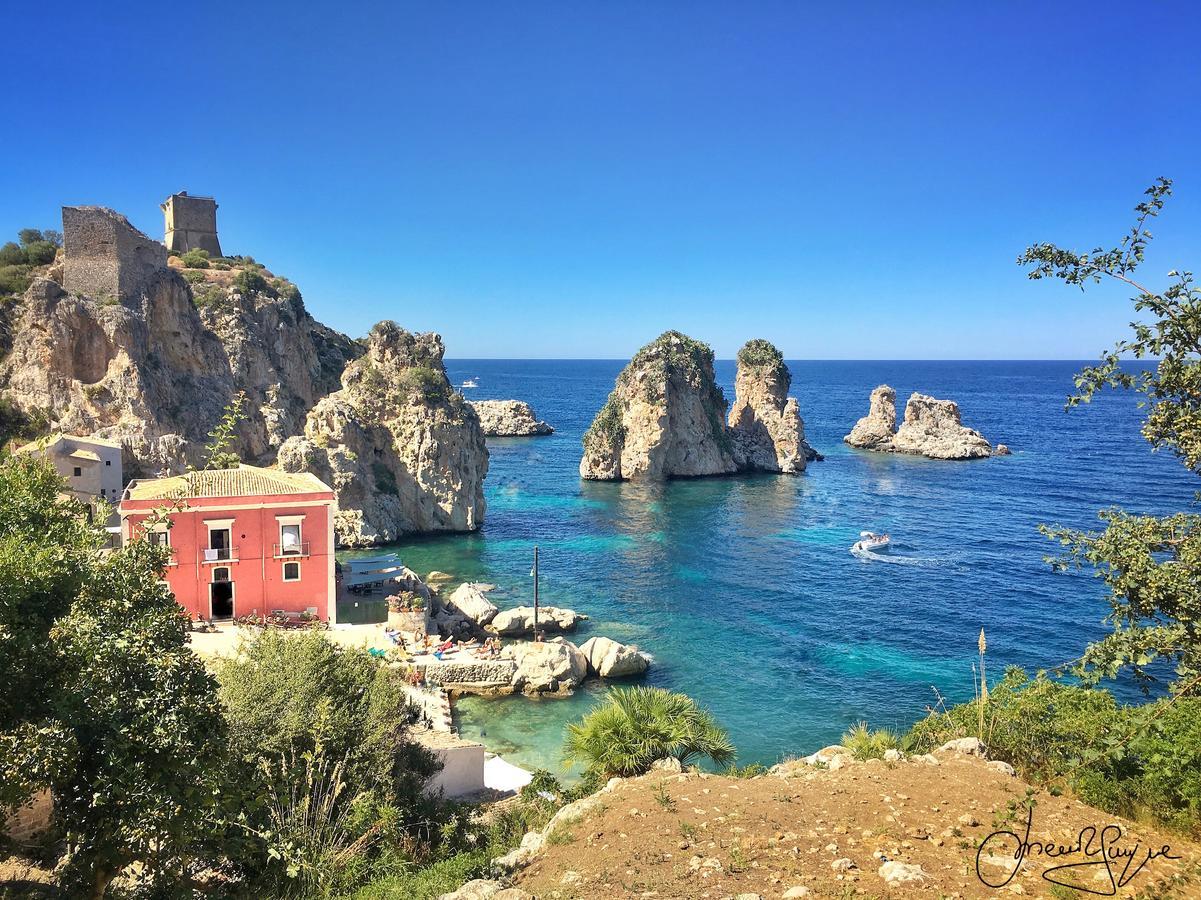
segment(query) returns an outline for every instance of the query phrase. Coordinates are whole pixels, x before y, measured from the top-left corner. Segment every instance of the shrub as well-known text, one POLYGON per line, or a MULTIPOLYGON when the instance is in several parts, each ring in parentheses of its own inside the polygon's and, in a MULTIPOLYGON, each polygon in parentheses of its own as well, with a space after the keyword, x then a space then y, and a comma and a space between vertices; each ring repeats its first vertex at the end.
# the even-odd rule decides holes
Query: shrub
POLYGON ((214 283, 196 284, 193 291, 193 298, 197 308, 220 307, 226 304, 229 299, 228 291, 219 284, 214 283))
POLYGON ((410 399, 419 399, 432 404, 446 399, 450 392, 449 383, 444 375, 432 368, 423 366, 414 366, 403 371, 397 381, 398 387, 407 393, 410 399))
POLYGON ((885 751, 899 748, 901 740, 896 733, 886 729, 870 730, 865 722, 861 721, 852 726, 841 738, 841 744, 849 750, 854 758, 858 760, 876 759, 883 758, 885 751))
POLYGON ((27 264, 34 266, 47 265, 53 262, 57 253, 57 246, 47 241, 37 241, 23 248, 27 264))
POLYGON ((28 265, 2 265, 0 269, 0 296, 15 296, 23 294, 28 287, 32 280, 28 265))
POLYGON ((14 242, 8 242, 0 246, 0 266, 24 265, 26 261, 24 249, 14 242))
POLYGON ((775 367, 783 364, 783 357, 779 350, 770 342, 764 339, 752 339, 744 344, 737 354, 738 363, 747 367, 775 367))
POLYGON ((612 392, 584 435, 582 441, 584 448, 589 451, 620 447, 625 437, 625 427, 623 421, 622 408, 616 392, 612 392))
POLYGON ((588 772, 598 777, 631 776, 646 773, 656 760, 671 756, 684 763, 703 755, 719 765, 732 761, 735 751, 726 732, 707 711, 686 695, 658 688, 640 687, 612 689, 602 702, 578 722, 567 727, 565 758, 570 762, 582 762, 588 772))
POLYGON ((270 294, 270 286, 266 279, 258 272, 252 269, 242 269, 234 278, 232 284, 237 291, 245 296, 252 294, 270 294))
POLYGON ((1201 697, 1166 699, 1139 706, 1120 706, 1109 691, 1067 684, 1041 675, 1031 680, 1021 669, 1013 668, 988 692, 984 734, 977 736, 979 704, 974 701, 929 716, 912 727, 906 740, 913 752, 926 752, 955 737, 980 736, 989 749, 990 757, 1011 763, 1027 781, 1044 784, 1064 782, 1084 801, 1112 813, 1136 818, 1147 817, 1179 830, 1197 832, 1201 827, 1201 697))
POLYGON ((182 254, 180 258, 187 268, 198 269, 207 269, 210 265, 210 255, 207 251, 200 249, 192 249, 182 254))
POLYGON ((295 284, 284 278, 275 278, 270 283, 275 295, 280 298, 291 301, 298 301, 302 299, 300 290, 295 284))
POLYGON ((184 279, 190 284, 195 285, 206 281, 206 277, 203 272, 192 270, 188 270, 183 273, 184 279))

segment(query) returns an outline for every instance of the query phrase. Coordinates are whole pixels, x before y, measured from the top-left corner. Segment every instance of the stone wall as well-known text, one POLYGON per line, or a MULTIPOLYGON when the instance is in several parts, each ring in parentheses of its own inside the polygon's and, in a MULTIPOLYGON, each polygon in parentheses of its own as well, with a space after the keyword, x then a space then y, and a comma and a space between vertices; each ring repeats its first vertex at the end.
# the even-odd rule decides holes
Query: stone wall
POLYGON ((516 666, 511 660, 497 660, 493 661, 477 660, 459 662, 450 662, 423 664, 418 664, 414 668, 423 675, 426 681, 432 684, 445 685, 451 684, 510 685, 516 666))
POLYGON ((92 206, 62 207, 63 235, 65 259, 63 285, 69 292, 97 299, 124 299, 138 297, 159 274, 167 271, 167 249, 132 226, 124 216, 108 208, 92 206))
POLYGON ((165 219, 165 243, 168 249, 182 253, 195 249, 205 250, 214 258, 222 255, 217 233, 216 216, 217 204, 213 198, 189 196, 186 192, 171 195, 161 206, 165 219))

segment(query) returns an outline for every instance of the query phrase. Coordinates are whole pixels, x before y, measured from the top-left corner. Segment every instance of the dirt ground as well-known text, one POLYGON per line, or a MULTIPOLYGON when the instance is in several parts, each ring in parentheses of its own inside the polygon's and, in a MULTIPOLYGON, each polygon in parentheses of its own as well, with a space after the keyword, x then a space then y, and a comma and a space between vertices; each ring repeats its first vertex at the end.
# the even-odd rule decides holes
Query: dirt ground
POLYGON ((973 756, 943 751, 936 765, 914 761, 856 763, 834 770, 793 763, 786 774, 740 779, 694 773, 657 773, 622 782, 603 798, 602 807, 571 826, 560 826, 549 835, 545 852, 514 877, 514 885, 540 898, 727 898, 739 896, 837 898, 990 898, 1019 895, 1062 898, 1106 896, 1153 898, 1201 898, 1201 845, 1172 834, 1116 818, 1067 797, 1032 791, 1027 784, 973 756), (913 882, 890 884, 883 877, 886 862, 901 863, 887 869, 911 875, 913 882), (1023 841, 1028 851, 1019 868, 1014 855, 1023 841), (1110 864, 1102 861, 1102 840, 1110 864))

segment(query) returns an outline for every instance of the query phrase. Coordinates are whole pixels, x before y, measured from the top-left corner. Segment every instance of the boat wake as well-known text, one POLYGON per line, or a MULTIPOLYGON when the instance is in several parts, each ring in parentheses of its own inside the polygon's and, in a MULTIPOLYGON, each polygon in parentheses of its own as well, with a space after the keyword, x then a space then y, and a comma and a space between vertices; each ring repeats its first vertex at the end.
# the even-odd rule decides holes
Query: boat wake
POLYGON ((909 556, 895 554, 895 550, 903 545, 893 544, 893 552, 887 553, 880 553, 867 550, 852 548, 850 553, 861 560, 876 563, 883 563, 897 565, 920 566, 932 567, 945 565, 954 561, 949 557, 909 556))

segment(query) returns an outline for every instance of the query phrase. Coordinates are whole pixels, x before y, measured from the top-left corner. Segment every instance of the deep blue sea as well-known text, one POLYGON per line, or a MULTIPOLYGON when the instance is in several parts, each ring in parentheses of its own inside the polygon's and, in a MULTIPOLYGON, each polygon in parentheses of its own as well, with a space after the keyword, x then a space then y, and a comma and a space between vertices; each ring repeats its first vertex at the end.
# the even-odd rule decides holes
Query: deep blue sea
MULTIPOLYGON (((854 721, 904 729, 936 702, 934 687, 951 701, 970 698, 978 632, 987 630, 989 674, 999 676, 1006 666, 1051 667, 1078 656, 1085 642, 1103 634, 1104 586, 1088 574, 1054 573, 1043 558, 1056 548, 1036 530, 1040 522, 1092 527, 1099 509, 1116 503, 1134 511, 1165 512, 1189 505, 1198 484, 1170 454, 1154 454, 1139 434, 1140 412, 1130 395, 1108 395, 1067 414, 1062 407, 1080 364, 1068 362, 789 362, 809 440, 826 457, 800 477, 766 476, 675 481, 661 486, 583 482, 578 476, 581 435, 607 396, 624 361, 454 361, 446 363, 453 384, 477 377, 469 399, 523 399, 557 429, 552 437, 490 440, 487 523, 478 534, 412 540, 397 547, 406 563, 423 574, 434 568, 501 586, 492 599, 504 606, 530 602, 532 549, 540 546, 542 602, 576 609, 592 617, 575 639, 595 633, 638 644, 655 658, 646 682, 685 691, 707 706, 731 732, 741 763, 770 762, 832 742, 854 721), (971 462, 943 462, 850 450, 840 439, 867 410, 870 389, 885 381, 898 390, 899 407, 913 390, 959 401, 965 424, 1014 449, 1014 456, 971 462), (847 549, 864 528, 892 533, 892 556, 871 562, 854 557, 847 549)), ((605 686, 595 682, 568 700, 466 698, 456 705, 461 731, 520 764, 559 769, 563 726, 587 710, 605 686)), ((718 361, 716 375, 732 399, 734 362, 718 361)))

